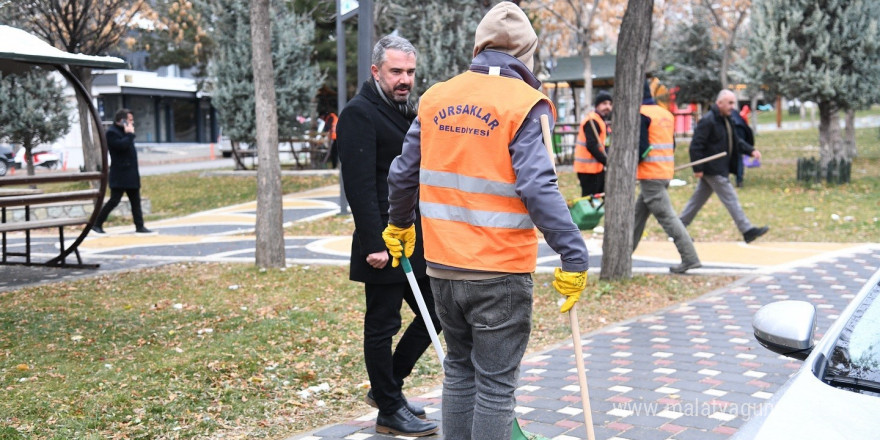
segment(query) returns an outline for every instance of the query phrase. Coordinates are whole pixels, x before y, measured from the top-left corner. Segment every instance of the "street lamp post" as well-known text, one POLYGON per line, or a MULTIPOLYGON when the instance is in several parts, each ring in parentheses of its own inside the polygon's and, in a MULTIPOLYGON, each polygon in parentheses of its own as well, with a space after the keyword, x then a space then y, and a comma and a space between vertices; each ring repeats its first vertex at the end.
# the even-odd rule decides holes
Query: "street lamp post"
MULTIPOLYGON (((343 0, 336 0, 337 78, 337 115, 340 115, 347 102, 346 69, 346 50, 344 26, 344 22, 357 15, 358 19, 358 85, 363 84, 370 76, 371 56, 373 36, 373 0, 345 1, 348 11, 343 10, 343 0)), ((342 163, 340 160, 340 199, 339 203, 340 209, 339 215, 348 215, 348 209, 341 172, 342 163)))

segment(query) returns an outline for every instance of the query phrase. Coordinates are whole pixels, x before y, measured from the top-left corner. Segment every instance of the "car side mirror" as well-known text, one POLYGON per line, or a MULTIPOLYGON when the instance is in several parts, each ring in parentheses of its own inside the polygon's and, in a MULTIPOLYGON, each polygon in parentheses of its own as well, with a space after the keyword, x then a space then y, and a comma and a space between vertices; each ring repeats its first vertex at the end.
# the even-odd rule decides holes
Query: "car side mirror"
POLYGON ((768 304, 762 307, 754 316, 752 325, 755 337, 760 344, 771 351, 796 359, 803 360, 808 356, 814 347, 813 339, 817 323, 817 316, 816 309, 811 303, 803 301, 786 300, 768 304))

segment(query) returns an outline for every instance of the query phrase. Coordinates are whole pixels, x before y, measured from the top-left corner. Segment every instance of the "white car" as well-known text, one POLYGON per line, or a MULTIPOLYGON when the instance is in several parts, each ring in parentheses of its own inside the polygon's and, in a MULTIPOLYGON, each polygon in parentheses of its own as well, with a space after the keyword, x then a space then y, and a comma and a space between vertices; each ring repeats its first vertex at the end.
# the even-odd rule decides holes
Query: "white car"
MULTIPOLYGON (((35 167, 43 167, 49 169, 58 169, 61 164, 61 157, 53 151, 39 150, 37 151, 32 151, 33 161, 35 167)), ((24 169, 27 165, 24 148, 20 148, 15 157, 16 165, 18 169, 24 169)))
POLYGON ((753 327, 756 339, 766 348, 789 357, 805 360, 803 367, 789 379, 767 404, 771 408, 768 412, 744 425, 734 438, 738 440, 749 439, 769 440, 788 439, 806 440, 811 439, 880 439, 880 298, 880 269, 864 286, 818 343, 813 345, 817 314, 813 304, 801 301, 781 301, 766 305, 757 312, 753 320, 753 327))

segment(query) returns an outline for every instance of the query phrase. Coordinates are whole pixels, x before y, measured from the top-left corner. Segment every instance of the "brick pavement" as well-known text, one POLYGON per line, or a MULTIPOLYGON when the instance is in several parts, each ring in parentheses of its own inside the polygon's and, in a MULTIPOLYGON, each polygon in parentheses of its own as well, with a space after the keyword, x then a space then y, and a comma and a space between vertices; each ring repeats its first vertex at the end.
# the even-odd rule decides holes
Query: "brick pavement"
MULTIPOLYGON (((690 439, 710 440, 728 438, 749 419, 769 409, 765 403, 802 363, 775 354, 759 346, 752 336, 751 321, 753 313, 764 304, 783 299, 799 299, 816 304, 819 314, 817 338, 822 334, 880 265, 880 246, 868 247, 745 278, 727 287, 668 309, 610 326, 582 337, 596 438, 617 440, 690 439)), ((565 343, 547 351, 527 356, 522 364, 516 411, 521 425, 527 431, 556 440, 586 439, 572 344, 565 343)), ((374 411, 357 419, 345 421, 292 438, 299 440, 364 440, 386 438, 374 433, 374 411)), ((427 404, 429 418, 440 421, 439 389, 410 400, 427 404)))

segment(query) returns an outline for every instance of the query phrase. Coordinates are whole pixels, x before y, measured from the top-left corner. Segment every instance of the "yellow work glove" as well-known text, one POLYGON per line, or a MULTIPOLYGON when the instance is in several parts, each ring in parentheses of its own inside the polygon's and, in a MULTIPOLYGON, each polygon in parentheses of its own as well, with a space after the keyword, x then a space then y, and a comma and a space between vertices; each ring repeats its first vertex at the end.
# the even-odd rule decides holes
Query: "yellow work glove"
POLYGON ((407 258, 411 257, 415 247, 416 233, 414 224, 406 228, 401 228, 389 223, 383 232, 382 236, 390 255, 393 257, 392 263, 392 267, 397 267, 399 263, 403 251, 407 258))
POLYGON ((569 311, 579 299, 582 292, 585 289, 587 281, 587 271, 577 272, 568 272, 564 271, 560 268, 556 268, 554 273, 555 277, 553 284, 554 288, 561 294, 567 297, 560 309, 561 314, 569 311))

